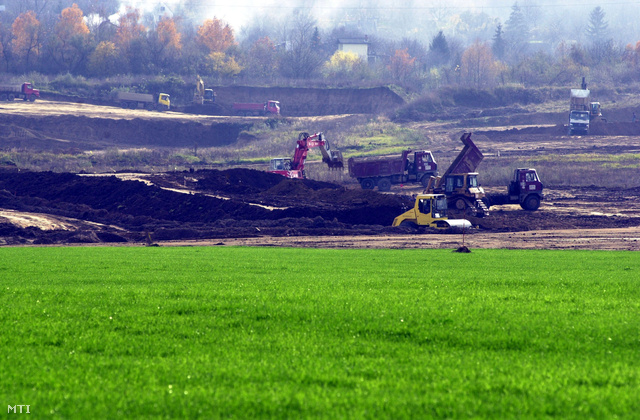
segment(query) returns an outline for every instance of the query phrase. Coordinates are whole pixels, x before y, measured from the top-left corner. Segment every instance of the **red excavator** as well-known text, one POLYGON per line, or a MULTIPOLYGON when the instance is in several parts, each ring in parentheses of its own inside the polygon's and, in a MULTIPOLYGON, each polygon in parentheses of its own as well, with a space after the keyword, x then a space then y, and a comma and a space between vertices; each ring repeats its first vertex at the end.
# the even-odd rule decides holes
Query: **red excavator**
POLYGON ((304 169, 304 165, 309 149, 314 148, 319 148, 323 156, 322 161, 326 163, 332 169, 343 169, 343 160, 341 152, 336 150, 331 150, 328 142, 324 137, 322 132, 311 135, 305 132, 299 134, 296 148, 293 159, 289 158, 275 158, 271 160, 269 172, 279 174, 289 178, 298 178, 302 179, 306 178, 304 169))

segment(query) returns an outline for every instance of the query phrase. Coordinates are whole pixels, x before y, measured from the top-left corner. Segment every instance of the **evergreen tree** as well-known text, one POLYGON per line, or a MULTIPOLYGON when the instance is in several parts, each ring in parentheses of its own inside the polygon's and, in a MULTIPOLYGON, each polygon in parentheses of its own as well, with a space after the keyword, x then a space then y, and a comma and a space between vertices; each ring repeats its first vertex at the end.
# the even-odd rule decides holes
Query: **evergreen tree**
POLYGON ((492 50, 495 57, 499 59, 503 59, 505 54, 506 47, 506 43, 503 36, 504 32, 500 23, 498 23, 496 30, 494 34, 493 39, 492 50))
POLYGON ((451 56, 451 52, 446 38, 444 35, 441 29, 433 39, 429 46, 429 50, 430 58, 434 66, 440 66, 448 64, 450 60, 451 56))
POLYGON ((504 38, 506 42, 506 51, 513 62, 514 61, 518 61, 527 53, 528 47, 527 43, 529 39, 530 29, 522 11, 517 2, 512 6, 512 10, 508 20, 505 23, 504 38))
POLYGON ((613 42, 608 37, 609 33, 608 28, 608 23, 605 18, 605 12, 599 5, 592 10, 589 16, 589 20, 586 31, 590 43, 589 52, 595 64, 602 62, 611 56, 613 46, 613 42))

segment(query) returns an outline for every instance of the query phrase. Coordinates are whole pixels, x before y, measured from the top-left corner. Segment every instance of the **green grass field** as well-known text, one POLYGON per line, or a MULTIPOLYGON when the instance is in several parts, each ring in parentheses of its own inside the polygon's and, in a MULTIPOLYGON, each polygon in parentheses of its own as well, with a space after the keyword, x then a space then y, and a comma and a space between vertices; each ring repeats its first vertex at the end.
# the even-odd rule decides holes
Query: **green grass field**
POLYGON ((492 418, 637 418, 640 408, 640 254, 631 252, 473 250, 471 254, 454 253, 449 250, 333 250, 205 247, 129 247, 125 248, 72 247, 66 248, 0 248, 0 403, 7 405, 29 405, 30 418, 106 419, 135 418, 330 418, 492 418))

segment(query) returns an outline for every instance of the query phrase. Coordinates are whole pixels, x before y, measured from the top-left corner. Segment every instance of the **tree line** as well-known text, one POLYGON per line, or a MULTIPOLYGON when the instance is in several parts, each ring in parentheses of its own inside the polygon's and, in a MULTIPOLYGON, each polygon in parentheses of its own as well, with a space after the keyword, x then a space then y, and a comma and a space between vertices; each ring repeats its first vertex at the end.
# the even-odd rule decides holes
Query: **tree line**
POLYGON ((385 84, 397 84, 417 92, 449 85, 457 85, 483 89, 508 84, 531 86, 571 84, 585 74, 604 83, 637 82, 640 78, 640 40, 621 46, 610 39, 606 12, 600 7, 595 7, 589 15, 583 42, 560 40, 551 45, 533 43, 531 23, 517 3, 512 6, 510 16, 503 24, 497 21, 491 39, 477 39, 468 46, 441 30, 426 44, 407 37, 400 40, 387 39, 342 26, 322 30, 310 14, 296 10, 280 25, 251 25, 243 30, 240 39, 228 23, 215 17, 196 22, 183 11, 150 16, 135 8, 127 7, 115 22, 108 18, 120 9, 118 0, 81 0, 66 7, 53 7, 46 1, 32 0, 13 4, 0 14, 0 65, 6 74, 35 72, 52 75, 68 73, 79 76, 103 78, 124 74, 141 75, 201 75, 215 83, 241 82, 251 84, 293 83, 297 81, 333 86, 385 84), (366 38, 370 56, 366 57, 337 49, 340 38, 366 38))

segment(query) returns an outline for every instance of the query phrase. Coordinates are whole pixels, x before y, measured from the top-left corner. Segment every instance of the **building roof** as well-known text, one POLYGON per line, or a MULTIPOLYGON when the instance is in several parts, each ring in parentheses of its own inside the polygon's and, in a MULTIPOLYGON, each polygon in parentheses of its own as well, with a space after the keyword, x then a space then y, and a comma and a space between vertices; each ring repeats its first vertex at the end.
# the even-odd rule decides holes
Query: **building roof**
POLYGON ((368 44, 369 42, 367 37, 362 37, 364 38, 342 38, 338 39, 338 43, 343 44, 368 44))

